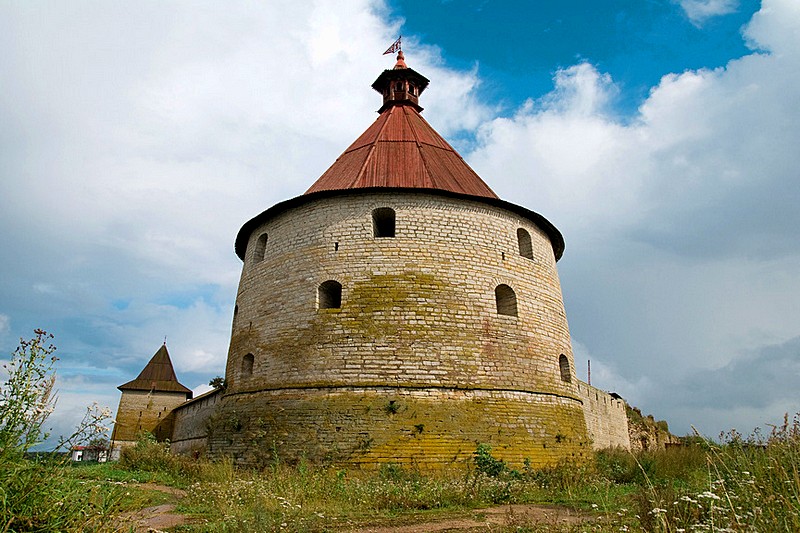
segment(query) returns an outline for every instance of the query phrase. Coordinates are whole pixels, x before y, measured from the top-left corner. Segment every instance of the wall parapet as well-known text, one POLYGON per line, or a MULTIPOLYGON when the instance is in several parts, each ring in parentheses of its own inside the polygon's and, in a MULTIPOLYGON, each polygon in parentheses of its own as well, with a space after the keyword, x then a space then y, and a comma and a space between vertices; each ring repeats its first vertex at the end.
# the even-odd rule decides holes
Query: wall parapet
POLYGON ((594 450, 614 447, 631 448, 627 412, 627 404, 622 398, 615 394, 599 389, 581 381, 577 381, 576 386, 578 395, 583 401, 583 406, 587 429, 594 450))

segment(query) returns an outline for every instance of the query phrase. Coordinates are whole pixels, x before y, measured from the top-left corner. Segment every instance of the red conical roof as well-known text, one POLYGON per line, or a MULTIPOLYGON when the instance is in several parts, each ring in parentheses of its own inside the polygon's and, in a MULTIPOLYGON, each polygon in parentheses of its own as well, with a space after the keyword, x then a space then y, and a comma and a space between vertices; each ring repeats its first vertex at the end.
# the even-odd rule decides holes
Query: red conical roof
POLYGON ((381 187, 443 190, 456 193, 491 198, 498 197, 488 186, 467 164, 455 150, 423 119, 415 107, 401 102, 385 109, 378 118, 332 165, 308 190, 306 194, 322 191, 381 187))
POLYGON ((426 88, 429 80, 406 65, 401 51, 394 68, 384 70, 372 85, 373 89, 382 94, 383 102, 377 119, 333 164, 303 195, 278 203, 245 223, 237 235, 234 247, 237 255, 243 260, 252 231, 267 220, 288 210, 316 199, 361 192, 368 193, 391 191, 434 193, 452 197, 477 200, 512 211, 530 220, 543 229, 550 239, 557 260, 561 257, 564 247, 563 238, 558 230, 542 216, 523 207, 501 200, 461 157, 420 115, 419 97, 426 88))
POLYGON ((428 79, 406 66, 402 52, 399 52, 396 67, 384 71, 371 86, 382 95, 384 102, 378 118, 333 164, 305 193, 370 188, 430 189, 493 199, 499 198, 461 157, 420 115, 419 97, 429 83, 428 79))
POLYGON ((189 399, 193 395, 191 390, 178 382, 178 381, 167 350, 166 345, 162 345, 154 355, 136 379, 119 386, 118 389, 122 391, 127 390, 139 390, 157 392, 179 392, 186 393, 189 399))

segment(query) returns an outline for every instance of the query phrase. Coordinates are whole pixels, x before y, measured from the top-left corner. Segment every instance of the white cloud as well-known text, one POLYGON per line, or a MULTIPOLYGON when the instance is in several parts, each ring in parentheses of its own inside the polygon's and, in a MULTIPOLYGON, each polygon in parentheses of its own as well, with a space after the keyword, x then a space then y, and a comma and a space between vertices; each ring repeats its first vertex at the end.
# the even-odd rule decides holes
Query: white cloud
POLYGON ((701 26, 704 22, 713 17, 728 14, 736 11, 739 3, 738 0, 677 0, 692 23, 697 26, 701 26))
POLYGON ((800 37, 800 3, 794 0, 763 0, 761 9, 752 18, 745 29, 744 34, 749 46, 754 49, 761 49, 770 51, 776 54, 783 54, 798 55, 798 41, 800 37))
MULTIPOLYGON (((800 133, 796 102, 800 100, 800 48, 796 47, 800 16, 797 2, 767 1, 744 32, 755 52, 714 71, 705 69, 666 75, 652 91, 633 119, 624 123, 609 113, 605 104, 614 98, 613 81, 586 62, 558 72, 553 93, 540 101, 529 102, 512 117, 494 119, 480 128, 480 147, 468 158, 473 166, 504 197, 543 213, 565 233, 566 251, 560 267, 572 333, 603 360, 613 362, 620 389, 634 383, 643 408, 660 417, 659 410, 681 412, 679 397, 691 395, 685 377, 703 369, 724 368, 747 350, 757 350, 799 336, 800 315, 793 303, 800 295, 800 283, 791 277, 800 264, 800 246, 795 229, 800 226, 800 191, 795 183, 800 157, 795 145, 800 133), (649 375, 653 386, 644 386, 649 375)), ((689 422, 716 428, 722 417, 684 418, 676 414, 675 427, 688 430, 689 422)), ((759 417, 775 417, 763 403, 759 417)), ((751 386, 742 378, 737 386, 751 386)), ((713 385, 703 390, 712 395, 713 385)))
MULTIPOLYGON (((374 119, 381 98, 368 87, 383 69, 393 67, 394 59, 380 54, 398 35, 399 21, 388 20, 388 8, 380 1, 357 0, 351 2, 277 3, 208 5, 153 4, 131 9, 120 3, 63 5, 0 4, 0 76, 4 85, 0 96, 0 255, 5 278, 15 281, 0 288, 0 301, 15 303, 7 311, 22 335, 38 326, 55 333, 61 369, 88 378, 116 368, 107 392, 63 388, 54 423, 76 404, 116 393, 114 387, 136 375, 166 337, 179 379, 202 382, 224 372, 231 316, 241 264, 232 252, 235 235, 245 221, 281 200, 301 194, 374 119)), ((436 48, 414 42, 407 64, 436 80, 425 94, 426 113, 446 135, 474 127, 491 114, 473 95, 478 71, 460 72, 447 68, 436 48)))
POLYGON ((195 398, 210 391, 215 389, 206 383, 202 383, 195 386, 192 390, 194 399, 195 398))

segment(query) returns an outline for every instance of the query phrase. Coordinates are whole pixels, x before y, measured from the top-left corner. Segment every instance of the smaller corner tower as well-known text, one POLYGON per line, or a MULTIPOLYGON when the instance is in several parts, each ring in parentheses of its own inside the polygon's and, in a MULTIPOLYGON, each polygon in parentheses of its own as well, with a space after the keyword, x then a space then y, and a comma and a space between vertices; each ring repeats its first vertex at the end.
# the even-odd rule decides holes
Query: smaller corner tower
POLYGON ((162 441, 171 438, 174 415, 172 413, 174 408, 192 398, 192 391, 178 381, 165 343, 160 347, 137 377, 137 378, 118 387, 122 394, 117 412, 112 438, 111 459, 118 459, 123 448, 134 444, 139 436, 145 432, 152 433, 158 441, 162 441))

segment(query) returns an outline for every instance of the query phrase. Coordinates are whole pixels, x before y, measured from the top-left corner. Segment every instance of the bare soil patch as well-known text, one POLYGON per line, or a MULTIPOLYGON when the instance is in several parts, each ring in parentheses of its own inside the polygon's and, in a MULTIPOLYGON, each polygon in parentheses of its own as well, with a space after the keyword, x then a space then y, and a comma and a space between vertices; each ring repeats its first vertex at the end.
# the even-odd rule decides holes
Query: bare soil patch
MULTIPOLYGON (((598 519, 597 515, 560 506, 529 504, 510 504, 475 510, 460 517, 421 521, 412 524, 363 526, 355 530, 355 533, 428 533, 486 531, 492 531, 494 527, 503 527, 516 525, 567 526, 590 522, 598 519)), ((121 515, 116 525, 118 531, 133 531, 137 533, 155 533, 189 523, 188 516, 174 512, 176 503, 166 503, 141 509, 121 515)), ((163 485, 149 483, 132 485, 147 490, 156 490, 174 496, 176 502, 185 497, 186 492, 180 489, 163 485)))
MULTIPOLYGON (((128 531, 132 530, 136 533, 156 532, 188 523, 188 519, 185 515, 174 512, 176 504, 168 503, 144 508, 137 511, 125 513, 119 516, 117 524, 118 531, 128 531)), ((147 490, 154 490, 168 494, 175 497, 176 501, 185 497, 186 492, 180 489, 163 485, 149 483, 145 484, 131 484, 135 487, 147 490)))
POLYGON ((375 526, 368 526, 358 529, 356 533, 424 533, 466 531, 478 530, 483 531, 491 530, 491 526, 530 525, 572 525, 592 521, 596 519, 595 515, 563 507, 531 504, 512 504, 476 510, 466 517, 437 520, 405 525, 375 526))

